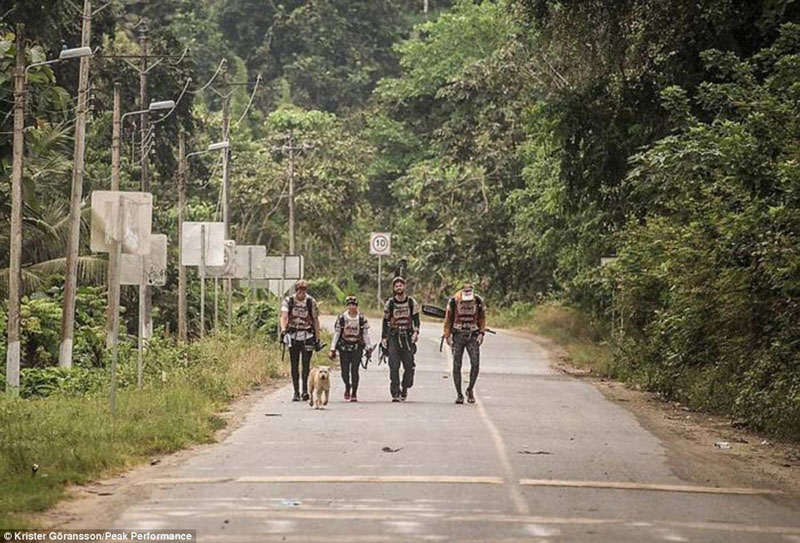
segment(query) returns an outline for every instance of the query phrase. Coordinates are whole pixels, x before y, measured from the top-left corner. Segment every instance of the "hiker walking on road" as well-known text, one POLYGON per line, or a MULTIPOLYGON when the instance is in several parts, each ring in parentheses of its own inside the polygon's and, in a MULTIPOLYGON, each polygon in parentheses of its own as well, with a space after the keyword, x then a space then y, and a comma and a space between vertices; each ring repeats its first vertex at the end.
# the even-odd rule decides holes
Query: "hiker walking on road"
POLYGON ((420 326, 419 306, 414 299, 406 295, 406 280, 399 276, 392 280, 393 296, 387 300, 384 310, 381 345, 388 353, 388 362, 390 370, 390 391, 393 402, 406 401, 408 390, 413 386, 415 367, 414 356, 416 352, 420 326), (402 381, 400 375, 400 369, 401 363, 403 368, 402 381))
POLYGON ((293 401, 301 401, 299 381, 300 381, 300 363, 302 358, 302 400, 306 402, 309 398, 307 387, 311 356, 315 350, 320 350, 320 330, 319 313, 317 303, 308 293, 308 283, 304 280, 300 280, 295 285, 295 294, 284 299, 282 303, 280 320, 281 340, 289 347, 291 366, 291 372, 294 391, 293 401))
POLYGON ((359 371, 363 354, 366 350, 368 360, 372 351, 372 346, 369 334, 369 324, 365 316, 359 312, 357 298, 351 295, 344 300, 348 309, 337 318, 329 357, 334 360, 337 349, 339 353, 342 377, 345 386, 344 401, 358 402, 357 393, 359 382, 359 371))
POLYGON ((468 403, 475 403, 474 389, 479 373, 480 347, 484 339, 486 328, 486 306, 484 300, 474 292, 471 284, 465 284, 448 302, 445 315, 443 336, 452 350, 453 366, 453 380, 457 393, 456 404, 464 404, 464 397, 462 393, 462 378, 461 373, 463 354, 466 348, 470 359, 470 372, 469 383, 466 391, 468 403))

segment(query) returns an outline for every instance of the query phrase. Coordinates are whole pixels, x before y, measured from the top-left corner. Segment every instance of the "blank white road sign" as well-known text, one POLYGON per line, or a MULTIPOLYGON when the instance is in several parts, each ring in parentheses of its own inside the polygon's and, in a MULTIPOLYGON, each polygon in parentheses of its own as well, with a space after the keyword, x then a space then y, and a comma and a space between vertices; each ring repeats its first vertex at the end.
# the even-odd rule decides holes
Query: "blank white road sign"
POLYGON ((206 270, 207 276, 222 278, 235 278, 235 258, 236 244, 234 240, 224 240, 224 262, 223 266, 207 266, 206 270))
POLYGON ((122 253, 144 255, 149 254, 152 216, 152 194, 141 192, 113 191, 93 191, 91 199, 92 209, 92 217, 90 245, 92 251, 109 253, 113 251, 113 245, 115 241, 122 241, 122 253), (119 232, 119 216, 122 212, 122 232, 119 232))
POLYGON ((274 256, 265 256, 264 261, 265 279, 277 279, 296 280, 303 277, 304 267, 304 259, 302 255, 296 255, 274 256), (284 268, 284 258, 285 260, 285 271, 284 268))
POLYGON ((205 266, 224 266, 224 222, 183 222, 183 231, 181 266, 201 266, 201 227, 205 224, 205 266))
POLYGON ((267 278, 264 266, 266 255, 266 247, 260 246, 241 245, 236 247, 235 254, 235 277, 241 279, 263 279, 267 278))
POLYGON ((304 257, 301 255, 272 255, 264 257, 263 265, 265 280, 254 280, 253 284, 258 287, 263 288, 268 288, 274 292, 280 290, 279 285, 282 275, 284 280, 285 285, 292 286, 293 282, 304 277, 304 257), (284 258, 285 260, 285 276, 284 273, 284 258))
POLYGON ((167 253, 168 242, 166 234, 151 234, 150 253, 146 256, 127 254, 123 254, 120 269, 120 285, 137 285, 142 284, 141 280, 144 279, 143 284, 151 286, 162 286, 166 285, 167 253))
POLYGON ((374 255, 389 256, 391 253, 391 233, 382 233, 376 232, 371 234, 370 241, 370 254, 374 255))

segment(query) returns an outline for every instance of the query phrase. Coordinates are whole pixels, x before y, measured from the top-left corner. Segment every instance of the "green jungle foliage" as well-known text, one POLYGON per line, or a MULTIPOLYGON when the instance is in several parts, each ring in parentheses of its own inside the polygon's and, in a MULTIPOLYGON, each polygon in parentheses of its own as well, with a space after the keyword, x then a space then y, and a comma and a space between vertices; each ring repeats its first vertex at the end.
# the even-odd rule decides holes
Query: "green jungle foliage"
MULTIPOLYGON (((177 134, 187 131, 187 152, 198 151, 221 138, 221 94, 231 93, 231 236, 239 243, 265 245, 271 255, 288 252, 288 143, 300 148, 293 155, 297 244, 310 278, 331 278, 314 287, 331 302, 353 292, 369 300, 376 291, 376 260, 366 251, 370 231, 393 232, 393 256, 384 262, 385 280, 402 268, 416 297, 440 304, 465 279, 475 282, 494 308, 513 308, 521 321, 531 314, 524 305, 550 300, 579 309, 616 352, 614 371, 670 397, 728 414, 775 433, 800 437, 800 343, 798 339, 798 74, 800 3, 789 0, 722 1, 714 0, 483 0, 431 1, 428 15, 415 0, 290 0, 266 5, 255 0, 167 0, 149 3, 115 0, 97 18, 91 41, 105 53, 92 61, 93 108, 87 138, 85 193, 109 187, 112 83, 121 82, 124 112, 138 109, 139 80, 133 67, 111 55, 137 55, 145 26, 151 54, 178 54, 154 66, 148 78, 149 99, 181 98, 176 112, 154 126, 149 172, 155 200, 154 229, 170 238, 168 283, 154 292, 156 328, 176 331, 177 219, 175 185, 177 134), (619 257, 611 266, 601 267, 601 257, 619 257)), ((65 215, 70 185, 76 64, 66 62, 31 70, 26 105, 25 189, 23 264, 25 367, 47 368, 53 364, 57 339, 58 274, 64 271, 65 215)), ((69 0, 20 1, 0 19, 0 180, 9 178, 14 22, 26 22, 26 55, 30 62, 54 57, 62 47, 77 44, 80 23, 69 0)), ((214 152, 189 159, 187 220, 219 220, 220 158, 214 152)), ((102 291, 86 291, 76 347, 81 368, 106 367, 102 346, 102 291)), ((122 188, 140 190, 139 118, 130 118, 123 129, 122 188)), ((80 267, 82 286, 103 285, 106 257, 89 252, 86 213, 80 267)), ((257 329, 270 330, 274 316, 263 296, 250 307, 245 294, 236 319, 255 319, 257 329)), ((7 288, 8 228, 0 228, 0 298, 7 288)), ((193 336, 198 334, 199 290, 193 270, 189 295, 193 336)), ((123 289, 128 333, 135 332, 135 289, 123 289)), ((8 182, 0 182, 0 225, 9 222, 8 182)), ((207 322, 210 326, 214 299, 207 289, 207 322)))

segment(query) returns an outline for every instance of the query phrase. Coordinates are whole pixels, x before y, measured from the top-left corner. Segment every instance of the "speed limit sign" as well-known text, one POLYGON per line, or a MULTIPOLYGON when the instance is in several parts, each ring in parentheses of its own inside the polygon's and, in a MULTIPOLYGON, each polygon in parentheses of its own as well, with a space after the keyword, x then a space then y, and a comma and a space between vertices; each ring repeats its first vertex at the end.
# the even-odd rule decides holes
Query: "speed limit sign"
POLYGON ((375 255, 387 256, 391 254, 391 233, 372 233, 370 239, 370 254, 375 255))

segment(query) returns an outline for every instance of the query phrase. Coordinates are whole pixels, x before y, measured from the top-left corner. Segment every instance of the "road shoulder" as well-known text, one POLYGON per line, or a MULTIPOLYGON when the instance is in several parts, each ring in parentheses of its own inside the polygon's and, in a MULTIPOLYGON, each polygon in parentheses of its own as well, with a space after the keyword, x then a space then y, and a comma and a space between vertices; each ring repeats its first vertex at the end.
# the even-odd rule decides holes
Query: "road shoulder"
POLYGON ((551 339, 521 330, 503 330, 508 333, 536 342, 548 351, 550 365, 559 371, 592 384, 609 400, 620 405, 632 413, 643 427, 658 437, 667 449, 669 466, 678 476, 690 482, 709 486, 762 488, 784 492, 800 497, 800 444, 784 442, 733 426, 728 418, 693 411, 677 402, 664 401, 655 394, 633 388, 621 382, 597 376, 586 370, 571 365, 566 350, 551 339))
POLYGON ((41 513, 28 515, 31 524, 46 529, 80 529, 108 527, 117 516, 132 504, 146 499, 154 487, 137 484, 141 481, 165 477, 187 459, 224 440, 243 424, 257 402, 286 384, 288 380, 283 378, 270 381, 266 386, 258 387, 231 402, 226 411, 216 414, 225 421, 224 427, 217 431, 212 442, 205 444, 196 444, 171 454, 153 457, 148 463, 134 466, 116 475, 85 485, 72 485, 66 491, 66 498, 53 508, 41 513))

